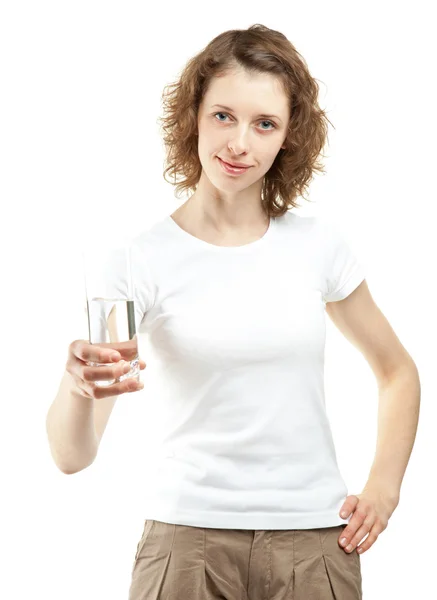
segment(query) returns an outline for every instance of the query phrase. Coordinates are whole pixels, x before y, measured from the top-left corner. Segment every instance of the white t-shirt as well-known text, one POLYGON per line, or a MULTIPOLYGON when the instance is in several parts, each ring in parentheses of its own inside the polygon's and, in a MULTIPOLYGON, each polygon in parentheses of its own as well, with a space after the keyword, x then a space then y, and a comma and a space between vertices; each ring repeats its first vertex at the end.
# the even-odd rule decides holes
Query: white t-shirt
POLYGON ((154 387, 149 400, 161 403, 162 420, 148 424, 160 441, 156 450, 156 468, 147 474, 149 492, 143 517, 174 524, 214 528, 257 529, 305 529, 335 526, 349 522, 338 515, 348 491, 338 468, 334 444, 325 408, 324 387, 325 302, 342 300, 352 292, 365 277, 364 270, 338 229, 321 217, 302 217, 288 211, 284 216, 271 220, 269 228, 261 239, 238 247, 217 246, 201 240, 184 231, 169 215, 132 240, 133 273, 136 287, 135 314, 140 355, 153 372, 154 387), (148 355, 142 354, 146 340, 148 355))

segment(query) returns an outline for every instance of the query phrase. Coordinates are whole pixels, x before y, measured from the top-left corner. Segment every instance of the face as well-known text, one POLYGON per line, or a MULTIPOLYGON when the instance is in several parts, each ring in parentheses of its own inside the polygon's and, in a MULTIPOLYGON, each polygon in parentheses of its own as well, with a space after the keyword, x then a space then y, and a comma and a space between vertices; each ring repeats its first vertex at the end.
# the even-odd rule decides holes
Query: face
POLYGON ((289 119, 289 101, 278 79, 270 74, 261 74, 251 75, 240 69, 224 76, 213 78, 199 108, 198 119, 198 150, 203 172, 217 191, 233 193, 248 187, 257 182, 262 183, 263 178, 273 163, 286 138, 289 119), (227 172, 218 157, 224 160, 250 166, 238 175, 227 172))

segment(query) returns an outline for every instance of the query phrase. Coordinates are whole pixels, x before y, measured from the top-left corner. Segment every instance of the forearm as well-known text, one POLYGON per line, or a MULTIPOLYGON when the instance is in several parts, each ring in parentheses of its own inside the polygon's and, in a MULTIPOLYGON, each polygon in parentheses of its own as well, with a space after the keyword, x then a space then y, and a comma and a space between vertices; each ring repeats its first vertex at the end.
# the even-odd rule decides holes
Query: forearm
POLYGON ((98 445, 95 432, 93 402, 93 398, 87 398, 74 391, 73 380, 70 374, 66 371, 64 375, 57 395, 49 409, 46 420, 46 428, 52 456, 59 469, 65 473, 72 473, 82 470, 91 464, 96 457, 98 445))
POLYGON ((402 482, 415 440, 418 422, 420 406, 420 380, 416 365, 412 363, 407 367, 400 371, 386 382, 379 384, 378 424, 376 453, 365 488, 377 487, 390 496, 399 497, 402 482))

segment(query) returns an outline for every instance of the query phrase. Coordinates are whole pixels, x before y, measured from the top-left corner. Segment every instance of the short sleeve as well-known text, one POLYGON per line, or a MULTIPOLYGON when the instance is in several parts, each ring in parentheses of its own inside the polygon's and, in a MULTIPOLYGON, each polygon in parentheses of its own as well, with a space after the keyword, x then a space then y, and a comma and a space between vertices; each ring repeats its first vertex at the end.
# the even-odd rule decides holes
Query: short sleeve
POLYGON ((131 249, 132 267, 132 278, 134 290, 136 323, 136 331, 138 332, 141 324, 148 311, 155 305, 157 290, 150 265, 150 254, 136 239, 132 241, 131 249))
POLYGON ((93 331, 100 331, 100 336, 105 329, 108 317, 116 302, 111 301, 129 298, 134 301, 133 307, 135 319, 135 330, 138 334, 142 320, 154 301, 155 297, 155 291, 148 266, 143 253, 134 239, 128 238, 125 244, 112 243, 106 246, 104 255, 100 256, 93 266, 92 275, 88 283, 88 293, 90 297, 98 296, 106 300, 104 307, 98 312, 96 306, 93 318, 93 331), (125 260, 130 256, 130 261, 125 260), (129 249, 129 255, 125 251, 129 249), (130 263, 130 271, 127 269, 130 263))
POLYGON ((324 263, 324 292, 323 299, 325 303, 342 300, 352 293, 365 278, 365 268, 363 263, 342 231, 332 224, 322 220, 325 258, 324 263))

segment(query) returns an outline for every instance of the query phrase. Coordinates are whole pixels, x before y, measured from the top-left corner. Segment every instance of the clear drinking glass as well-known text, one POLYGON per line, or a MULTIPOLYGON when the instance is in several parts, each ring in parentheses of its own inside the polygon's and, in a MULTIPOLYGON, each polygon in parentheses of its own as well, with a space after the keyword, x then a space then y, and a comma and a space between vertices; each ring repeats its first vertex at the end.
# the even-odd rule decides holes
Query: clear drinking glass
MULTIPOLYGON (((131 247, 128 241, 112 246, 93 240, 87 242, 82 252, 86 302, 87 307, 89 342, 104 347, 108 347, 119 352, 123 360, 130 363, 131 368, 129 372, 116 379, 101 381, 96 380, 95 384, 99 386, 108 386, 128 378, 134 378, 140 382, 139 356, 135 320, 134 295, 134 282, 132 276, 131 247)), ((91 366, 108 366, 101 363, 87 362, 91 366)))

